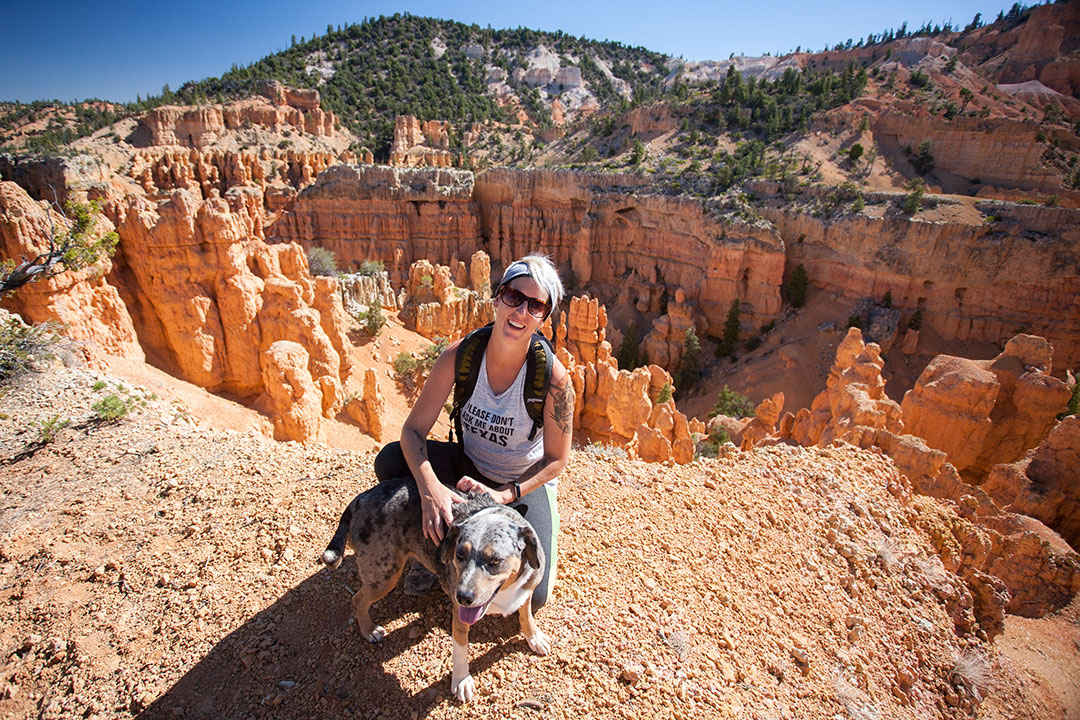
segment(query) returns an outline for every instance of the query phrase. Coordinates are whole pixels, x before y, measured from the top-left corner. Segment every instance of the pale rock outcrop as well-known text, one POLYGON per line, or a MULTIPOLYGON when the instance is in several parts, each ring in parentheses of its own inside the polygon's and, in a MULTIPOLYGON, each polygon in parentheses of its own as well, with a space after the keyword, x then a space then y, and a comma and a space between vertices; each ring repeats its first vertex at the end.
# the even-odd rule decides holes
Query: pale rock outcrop
MULTIPOLYGON (((426 260, 420 260, 410 265, 406 299, 399 316, 405 327, 428 338, 441 337, 454 340, 494 320, 494 306, 488 294, 456 286, 452 281, 450 268, 442 265, 434 265, 426 260)), ((485 252, 479 251, 471 258, 481 287, 485 284, 481 277, 484 266, 491 267, 485 252)))
POLYGON ((449 150, 449 139, 450 123, 436 120, 421 121, 414 116, 395 116, 394 133, 390 151, 389 165, 396 167, 452 167, 454 163, 453 157, 449 150))
POLYGON ((785 398, 783 392, 777 392, 771 398, 766 398, 757 406, 754 417, 741 433, 740 441, 742 450, 748 450, 768 436, 773 435, 776 431, 776 425, 781 415, 785 398))
POLYGON ((316 440, 320 429, 320 419, 323 394, 316 386, 308 369, 309 357, 303 346, 297 343, 282 340, 271 344, 263 353, 262 374, 264 386, 273 406, 274 436, 276 440, 307 442, 316 440))
MULTIPOLYGON (((107 282, 106 275, 113 266, 112 259, 104 258, 95 265, 75 272, 67 271, 27 284, 4 297, 0 306, 19 315, 28 323, 57 322, 65 326, 64 335, 80 343, 87 359, 96 363, 111 355, 142 360, 144 355, 137 338, 132 320, 115 287, 107 282)), ((22 259, 30 260, 48 248, 53 231, 68 227, 69 223, 60 213, 34 201, 21 187, 12 182, 0 182, 0 256, 18 261, 22 259)), ((112 223, 103 216, 98 216, 95 232, 100 237, 113 229, 112 223)))
POLYGON ((349 274, 339 276, 338 280, 344 309, 350 316, 354 316, 377 302, 383 309, 394 310, 399 310, 398 297, 391 286, 388 274, 384 271, 373 275, 349 274))
POLYGON ((1038 519, 1061 534, 1073 548, 1080 548, 1080 485, 1077 481, 1080 473, 1080 416, 1072 415, 1059 422, 1040 445, 1026 454, 1024 458, 1014 463, 994 465, 982 487, 1003 509, 1024 514, 1038 519))
POLYGON ((997 463, 1011 463, 1042 440, 1069 399, 1071 390, 1067 383, 1051 376, 1053 349, 1043 338, 1021 334, 1009 340, 1003 352, 993 359, 981 361, 939 355, 924 370, 913 389, 906 393, 902 407, 904 425, 907 431, 926 439, 929 445, 946 453, 952 465, 978 483, 997 463))
POLYGON ((694 320, 694 306, 686 301, 685 291, 681 288, 675 290, 674 300, 668 304, 666 314, 659 317, 653 322, 652 328, 642 343, 644 354, 648 361, 673 372, 679 368, 685 349, 687 331, 692 329, 697 330, 694 320))
POLYGON ((378 387, 376 372, 372 367, 365 370, 363 394, 349 400, 345 406, 346 413, 355 421, 362 431, 369 435, 376 441, 381 441, 383 432, 383 417, 386 405, 385 400, 378 387))
POLYGON ((571 298, 569 313, 561 313, 556 335, 557 355, 569 372, 575 391, 574 429, 582 438, 624 447, 631 456, 654 462, 669 460, 679 463, 690 463, 694 456, 694 446, 687 417, 675 408, 674 402, 654 403, 661 387, 672 382, 670 374, 656 365, 628 370, 619 370, 606 337, 606 308, 587 296, 571 298))

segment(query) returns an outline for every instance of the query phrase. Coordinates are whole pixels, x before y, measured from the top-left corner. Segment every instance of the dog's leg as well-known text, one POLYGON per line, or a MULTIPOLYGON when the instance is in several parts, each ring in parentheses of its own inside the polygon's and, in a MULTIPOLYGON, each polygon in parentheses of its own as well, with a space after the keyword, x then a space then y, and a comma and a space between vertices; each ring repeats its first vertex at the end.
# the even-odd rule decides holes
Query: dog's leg
POLYGON ((380 642, 386 635, 385 628, 374 624, 370 617, 370 607, 376 602, 387 595, 399 582, 404 566, 404 557, 396 569, 383 582, 371 581, 359 567, 362 585, 352 598, 354 617, 363 636, 371 642, 380 642))
POLYGON ((549 654, 551 647, 549 638, 537 626, 531 610, 532 600, 531 595, 521 606, 518 611, 520 628, 530 647, 535 653, 542 656, 549 654))
POLYGON ((451 604, 454 612, 452 632, 453 642, 452 659, 453 663, 451 691, 460 702, 469 702, 475 691, 475 683, 469 672, 468 657, 468 642, 469 626, 459 620, 456 602, 451 604))

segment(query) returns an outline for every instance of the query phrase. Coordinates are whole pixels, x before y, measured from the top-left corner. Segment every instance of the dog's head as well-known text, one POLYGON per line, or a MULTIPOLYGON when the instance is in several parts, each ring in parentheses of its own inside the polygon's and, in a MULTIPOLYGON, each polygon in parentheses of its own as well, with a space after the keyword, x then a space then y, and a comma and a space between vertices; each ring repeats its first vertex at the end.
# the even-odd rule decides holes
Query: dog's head
POLYGON ((470 625, 482 617, 488 605, 501 588, 514 584, 522 572, 532 571, 537 572, 541 569, 541 552, 538 537, 530 524, 516 512, 511 509, 481 500, 455 506, 455 522, 451 526, 440 548, 440 558, 449 575, 452 597, 459 606, 461 620, 470 625))

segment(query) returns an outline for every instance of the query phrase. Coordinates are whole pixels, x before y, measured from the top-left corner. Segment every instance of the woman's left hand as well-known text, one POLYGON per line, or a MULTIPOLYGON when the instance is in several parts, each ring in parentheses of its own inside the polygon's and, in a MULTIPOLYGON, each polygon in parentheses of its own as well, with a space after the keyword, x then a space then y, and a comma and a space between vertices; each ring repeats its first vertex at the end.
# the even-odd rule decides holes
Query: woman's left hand
POLYGON ((457 485, 457 489, 465 493, 476 492, 485 492, 491 496, 495 502, 501 505, 507 505, 513 498, 513 492, 508 488, 494 489, 468 476, 462 476, 457 485))

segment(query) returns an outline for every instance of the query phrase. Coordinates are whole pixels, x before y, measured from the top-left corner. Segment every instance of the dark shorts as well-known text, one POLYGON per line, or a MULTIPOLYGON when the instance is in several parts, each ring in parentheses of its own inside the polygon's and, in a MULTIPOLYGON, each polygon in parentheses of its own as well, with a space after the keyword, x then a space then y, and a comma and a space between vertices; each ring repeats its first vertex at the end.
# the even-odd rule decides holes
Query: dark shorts
MULTIPOLYGON (((544 550, 547 561, 544 578, 534 592, 532 604, 534 610, 544 605, 554 584, 557 568, 557 541, 559 518, 555 493, 546 484, 508 505, 522 514, 533 527, 544 550)), ((458 480, 465 474, 494 489, 500 485, 484 476, 456 443, 427 440, 428 458, 436 475, 443 484, 455 489, 458 480)), ((380 482, 393 478, 412 476, 398 441, 385 446, 376 457, 374 464, 375 474, 380 482)))

